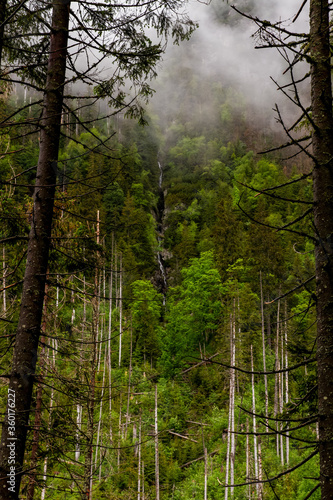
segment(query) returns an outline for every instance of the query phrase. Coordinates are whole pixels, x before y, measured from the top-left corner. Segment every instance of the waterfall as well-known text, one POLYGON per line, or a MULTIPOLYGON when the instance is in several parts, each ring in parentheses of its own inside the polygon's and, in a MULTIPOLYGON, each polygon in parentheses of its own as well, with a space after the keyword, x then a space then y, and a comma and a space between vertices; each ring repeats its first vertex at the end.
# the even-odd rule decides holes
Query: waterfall
POLYGON ((163 170, 160 162, 158 160, 158 166, 160 171, 159 182, 159 186, 160 190, 162 190, 163 174, 163 170))
MULTIPOLYGON (((158 252, 157 256, 158 260, 159 266, 163 280, 165 288, 167 288, 167 282, 166 275, 162 259, 161 252, 158 252)), ((159 245, 161 240, 159 237, 158 239, 158 243, 159 245)))
MULTIPOLYGON (((162 241, 160 234, 163 230, 163 225, 164 203, 164 194, 162 189, 163 177, 163 169, 161 164, 158 160, 158 167, 160 172, 159 179, 159 183, 160 199, 158 205, 157 221, 158 225, 158 237, 157 239, 159 248, 160 248, 162 241)), ((162 255, 159 249, 157 255, 158 264, 159 264, 160 275, 162 279, 161 287, 164 298, 163 301, 163 305, 165 305, 165 295, 167 288, 167 279, 162 255)))

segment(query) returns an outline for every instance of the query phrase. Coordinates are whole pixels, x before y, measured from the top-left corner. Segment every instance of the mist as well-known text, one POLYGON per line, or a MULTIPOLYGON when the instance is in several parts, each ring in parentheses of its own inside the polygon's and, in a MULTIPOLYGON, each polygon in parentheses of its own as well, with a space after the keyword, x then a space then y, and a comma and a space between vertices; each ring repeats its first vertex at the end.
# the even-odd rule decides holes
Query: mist
MULTIPOLYGON (((265 116, 266 126, 276 128, 276 117, 272 110, 277 102, 287 121, 295 118, 297 110, 277 88, 272 78, 280 84, 285 84, 289 81, 287 74, 283 74, 288 66, 275 48, 255 48, 260 44, 254 35, 258 27, 255 23, 233 11, 229 5, 221 0, 214 0, 208 4, 192 0, 188 4, 189 16, 200 25, 189 41, 184 42, 179 46, 169 46, 158 71, 158 76, 155 84, 156 94, 152 101, 152 108, 160 117, 162 121, 167 107, 169 115, 178 112, 179 101, 173 99, 180 90, 177 79, 182 75, 189 83, 192 75, 198 80, 211 80, 225 87, 230 86, 245 99, 247 105, 254 109, 257 116, 265 116)), ((303 33, 308 32, 308 14, 306 6, 295 23, 293 20, 303 2, 299 0, 241 0, 235 3, 241 11, 246 7, 248 13, 255 17, 272 21, 285 21, 284 25, 288 30, 303 33)), ((304 63, 296 69, 298 76, 308 70, 304 63)), ((208 95, 202 94, 200 100, 200 107, 205 105, 208 95)), ((306 105, 308 100, 306 86, 301 91, 306 105)), ((183 91, 185 100, 186 87, 183 91)))

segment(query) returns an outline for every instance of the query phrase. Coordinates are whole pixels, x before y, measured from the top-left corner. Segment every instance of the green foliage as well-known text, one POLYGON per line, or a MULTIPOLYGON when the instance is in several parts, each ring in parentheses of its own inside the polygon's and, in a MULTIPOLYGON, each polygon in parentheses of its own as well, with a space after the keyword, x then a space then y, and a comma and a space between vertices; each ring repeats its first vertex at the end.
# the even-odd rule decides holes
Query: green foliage
MULTIPOLYGON (((279 324, 275 298, 288 292, 314 273, 313 243, 300 235, 276 230, 301 216, 305 206, 279 199, 311 201, 311 181, 306 180, 269 192, 277 197, 257 193, 300 176, 296 169, 283 169, 276 159, 255 156, 246 137, 258 138, 247 117, 248 104, 240 93, 224 83, 199 78, 174 66, 172 77, 176 109, 159 101, 157 116, 148 117, 149 127, 143 128, 121 118, 112 126, 119 131, 119 143, 114 139, 102 146, 109 124, 101 123, 89 131, 79 127, 70 141, 64 138, 58 164, 58 183, 50 259, 46 334, 43 343, 45 365, 39 365, 39 373, 45 373, 38 473, 43 476, 44 457, 48 457, 47 495, 50 499, 82 497, 89 449, 89 431, 93 436, 93 496, 97 498, 133 500, 138 497, 138 433, 141 424, 141 480, 148 498, 155 498, 154 390, 157 384, 161 500, 203 498, 204 482, 204 444, 208 451, 208 499, 223 500, 226 462, 230 380, 230 331, 234 321, 236 336, 236 366, 250 371, 250 349, 253 345, 255 371, 263 368, 259 273, 263 276, 264 324, 267 370, 274 370, 277 323, 281 337, 286 334, 289 366, 315 354, 314 285, 312 281, 281 299, 279 324), (164 304, 159 288, 160 272, 157 251, 164 267, 168 288, 164 304), (163 192, 159 189, 158 159, 163 166, 163 192), (119 367, 120 321, 122 325, 122 355, 119 367), (99 211, 99 245, 97 241, 97 211, 99 211), (204 89, 205 103, 199 97, 199 89, 204 89), (78 407, 82 409, 82 422, 77 417, 78 407), (81 457, 74 456, 79 443, 81 457), (216 354, 208 364, 203 360, 216 354)), ((0 148, 20 151, 1 158, 1 238, 26 236, 31 215, 32 178, 38 155, 38 138, 14 140, 7 129, 1 139, 0 148), (9 180, 19 175, 20 188, 9 180)), ((24 240, 6 241, 4 264, 7 289, 7 311, 2 306, 1 338, 2 366, 9 372, 24 269, 24 240)), ((293 370, 289 378, 289 405, 282 410, 281 418, 303 418, 317 412, 315 364, 293 370)), ((236 444, 235 481, 245 482, 246 436, 241 433, 252 426, 251 376, 247 373, 236 372, 236 444)), ((300 469, 272 484, 280 500, 303 499, 315 485, 319 467, 316 457, 300 469)), ((263 470, 272 478, 288 466, 277 455, 275 436, 262 436, 261 441, 263 470)), ((126 95, 114 93, 115 80, 95 88, 96 95, 107 96, 115 107, 124 104, 126 95)), ((255 375, 256 413, 265 413, 265 387, 263 377, 255 375)), ((290 467, 308 455, 302 442, 290 439, 290 467)), ((311 442, 316 440, 315 423, 292 432, 293 437, 311 442)), ((143 36, 133 46, 156 59, 159 55, 143 36)), ((274 415, 275 377, 268 376, 269 414, 274 415)), ((311 233, 311 220, 298 220, 293 229, 311 233)), ((224 17, 224 8, 215 4, 220 21, 233 24, 234 18, 224 17)), ((235 488, 234 499, 246 499, 247 487, 235 488)), ((5 411, 6 383, 0 386, 1 411, 5 411)), ((270 500, 277 497, 266 483, 263 498, 270 500)), ((257 418, 258 432, 265 433, 264 418, 257 418)), ((142 65, 131 73, 135 79, 146 71, 142 65)), ((193 47, 187 44, 182 57, 189 63, 186 58, 193 47)), ((120 63, 127 72, 129 60, 124 57, 120 63)), ((249 448, 253 458, 253 435, 249 436, 249 448)), ((32 439, 31 432, 27 457, 29 462, 32 439)), ((97 110, 88 111, 97 119, 97 110)), ((22 111, 16 120, 27 117, 22 111)), ((141 116, 139 106, 132 111, 141 116)), ((249 476, 254 476, 253 460, 249 476)), ((150 92, 142 87, 144 98, 150 92)), ((312 498, 320 498, 319 489, 312 498)))
POLYGON ((166 373, 173 374, 183 365, 185 359, 198 358, 200 351, 205 349, 212 339, 218 327, 221 310, 221 297, 222 287, 220 277, 214 263, 212 252, 204 252, 201 257, 190 260, 190 266, 182 271, 183 280, 180 286, 172 290, 169 299, 170 303, 166 318, 167 322, 166 328, 161 337, 161 344, 163 352, 161 360, 166 373))
POLYGON ((155 222, 152 216, 141 208, 136 205, 135 200, 132 196, 127 195, 120 217, 119 223, 121 228, 120 235, 120 241, 119 246, 123 254, 125 267, 133 269, 133 276, 142 277, 147 271, 151 271, 153 265, 153 246, 155 242, 155 222))
POLYGON ((156 291, 151 283, 145 280, 138 280, 132 283, 132 296, 130 305, 130 309, 132 321, 133 333, 133 350, 136 361, 142 360, 145 353, 155 361, 159 352, 158 343, 159 322, 161 314, 161 297, 156 291))

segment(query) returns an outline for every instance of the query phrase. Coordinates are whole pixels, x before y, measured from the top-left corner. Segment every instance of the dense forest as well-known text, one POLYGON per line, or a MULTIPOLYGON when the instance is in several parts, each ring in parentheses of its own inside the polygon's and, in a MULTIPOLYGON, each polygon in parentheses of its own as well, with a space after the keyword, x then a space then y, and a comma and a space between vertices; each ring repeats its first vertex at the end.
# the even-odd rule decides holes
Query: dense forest
MULTIPOLYGON (((48 45, 51 13, 42 5, 9 3, 3 6, 1 48, 2 52, 0 110, 1 303, 0 332, 0 413, 10 433, 2 441, 2 482, 1 499, 216 500, 331 499, 323 484, 318 443, 324 441, 318 416, 321 396, 332 404, 332 393, 320 391, 318 315, 318 266, 316 254, 321 228, 313 221, 313 202, 318 196, 312 162, 318 146, 310 144, 315 115, 297 101, 309 102, 309 88, 295 83, 292 60, 285 58, 300 113, 294 116, 295 127, 289 129, 275 107, 282 128, 273 124, 271 110, 261 106, 226 72, 192 67, 201 42, 188 18, 172 20, 155 10, 127 20, 127 11, 116 26, 120 45, 107 50, 102 20, 88 2, 81 2, 86 11, 82 30, 89 40, 79 39, 86 57, 93 43, 89 71, 84 71, 74 35, 69 35, 71 55, 67 70, 75 76, 54 82, 50 76, 51 62, 61 50, 48 45), (151 24, 160 34, 172 29, 179 45, 170 49, 165 64, 156 69, 163 47, 131 29, 136 22, 151 24), (94 74, 97 58, 103 63, 105 50, 117 52, 113 76, 105 82, 94 74), (128 101, 128 80, 141 98, 152 97, 144 114, 139 100, 128 101), (52 225, 38 238, 42 222, 36 222, 43 211, 50 213, 52 225), (44 259, 45 270, 27 273, 28 263, 44 259), (160 72, 153 95, 146 81, 154 71, 160 72), (51 209, 37 199, 50 184, 45 200, 52 198, 51 209), (19 405, 19 393, 31 393, 31 402, 19 405), (103 41, 97 43, 87 28, 89 21, 103 41), (39 241, 46 243, 38 258, 39 241), (28 326, 29 318, 37 319, 41 322, 28 326), (52 151, 59 128, 59 145, 52 151), (33 340, 23 341, 26 330, 33 340), (32 280, 42 284, 41 294, 32 280), (47 134, 52 140, 46 150, 47 134), (51 122, 59 115, 59 125, 51 122)), ((242 27, 245 21, 225 3, 213 2, 206 6, 217 27, 242 27)), ((274 30, 289 39, 288 30, 253 17, 262 30, 261 41, 275 46, 274 30)), ((248 17, 256 16, 256 1, 238 3, 248 17)), ((309 65, 304 38, 290 50, 300 52, 309 65)), ((51 46, 58 30, 53 9, 51 46)), ((307 2, 300 2, 294 15, 299 15, 307 2)), ((105 7, 112 24, 117 16, 105 7)), ((79 17, 79 9, 71 13, 75 22, 79 17)), ((53 75, 61 75, 61 60, 53 75)), ((60 2, 59 12, 70 3, 60 2)), ((329 170, 330 160, 321 160, 329 170)))

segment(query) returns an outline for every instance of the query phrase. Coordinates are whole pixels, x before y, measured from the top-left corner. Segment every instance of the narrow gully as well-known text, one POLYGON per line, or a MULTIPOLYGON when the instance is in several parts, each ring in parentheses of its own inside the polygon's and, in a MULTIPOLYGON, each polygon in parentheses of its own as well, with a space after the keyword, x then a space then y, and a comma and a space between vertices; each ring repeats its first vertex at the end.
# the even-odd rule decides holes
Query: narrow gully
MULTIPOLYGON (((159 160, 158 162, 158 166, 160 174, 159 177, 159 197, 157 205, 157 211, 156 216, 158 237, 157 238, 158 243, 158 247, 161 248, 163 231, 163 227, 164 205, 164 193, 162 188, 163 180, 163 168, 159 160)), ((165 305, 165 298, 168 285, 167 284, 167 278, 165 269, 163 259, 162 253, 158 250, 157 255, 157 259, 159 266, 159 274, 158 285, 163 295, 163 305, 165 305)))

